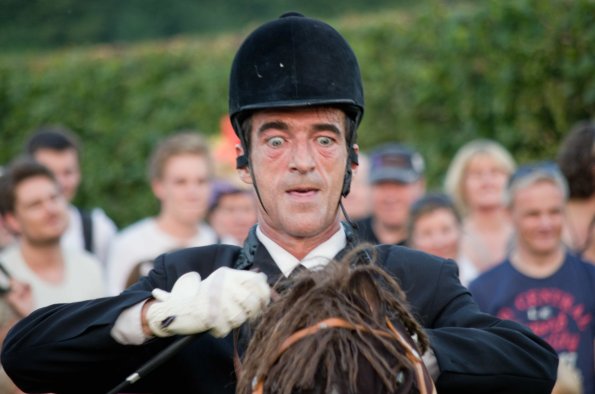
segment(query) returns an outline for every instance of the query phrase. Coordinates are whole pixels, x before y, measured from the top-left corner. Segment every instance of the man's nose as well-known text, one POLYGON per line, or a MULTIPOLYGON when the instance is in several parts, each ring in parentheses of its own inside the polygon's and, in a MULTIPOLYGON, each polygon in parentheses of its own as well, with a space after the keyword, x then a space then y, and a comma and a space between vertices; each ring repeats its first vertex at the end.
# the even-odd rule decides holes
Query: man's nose
POLYGON ((44 206, 45 210, 51 213, 54 213, 59 212, 64 209, 64 205, 59 198, 53 198, 45 201, 44 206))
POLYGON ((543 214, 539 216, 539 223, 541 228, 544 228, 549 229, 552 225, 553 221, 551 216, 547 214, 543 214))
POLYGON ((313 156, 313 152, 311 148, 308 143, 302 142, 297 142, 291 152, 290 164, 290 168, 293 170, 294 169, 301 173, 305 173, 312 170, 315 166, 315 160, 313 156))

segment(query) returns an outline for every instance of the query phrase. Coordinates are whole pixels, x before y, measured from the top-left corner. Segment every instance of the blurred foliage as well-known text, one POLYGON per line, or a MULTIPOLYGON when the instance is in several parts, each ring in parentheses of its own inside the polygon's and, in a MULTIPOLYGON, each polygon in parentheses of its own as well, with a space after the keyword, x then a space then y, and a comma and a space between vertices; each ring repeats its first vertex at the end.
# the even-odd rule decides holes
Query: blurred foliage
MULTIPOLYGON (((430 188, 440 188, 443 175, 456 149, 469 140, 480 137, 492 138, 504 144, 520 162, 554 157, 558 144, 574 122, 593 117, 595 108, 595 3, 591 0, 529 0, 456 3, 436 0, 418 6, 375 13, 352 14, 328 21, 348 38, 360 60, 366 92, 366 111, 359 135, 360 146, 365 151, 382 142, 395 140, 417 147, 426 158, 430 188)), ((39 55, 13 53, 0 56, 0 164, 18 154, 29 132, 40 124, 63 123, 80 135, 85 144, 83 162, 84 178, 77 202, 84 206, 101 205, 121 226, 158 211, 145 177, 146 158, 157 141, 172 130, 192 128, 212 135, 218 133, 220 117, 226 113, 228 70, 234 52, 250 28, 239 33, 185 38, 179 37, 165 41, 132 45, 115 45, 57 50, 39 55)))
POLYGON ((95 43, 120 43, 159 38, 191 33, 203 34, 238 30, 238 26, 254 25, 276 17, 287 11, 299 11, 310 16, 327 17, 348 12, 370 11, 389 6, 408 6, 412 0, 346 0, 321 2, 317 0, 182 0, 100 0, 1 0, 0 5, 0 48, 7 50, 40 49, 95 43))

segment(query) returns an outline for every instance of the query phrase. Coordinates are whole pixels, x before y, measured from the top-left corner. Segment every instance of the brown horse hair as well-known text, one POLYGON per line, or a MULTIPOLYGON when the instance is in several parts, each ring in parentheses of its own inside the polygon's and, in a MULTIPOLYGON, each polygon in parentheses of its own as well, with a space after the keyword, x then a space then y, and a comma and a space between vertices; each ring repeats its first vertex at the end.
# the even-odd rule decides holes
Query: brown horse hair
POLYGON ((409 311, 404 293, 395 279, 375 263, 374 249, 366 245, 354 249, 339 261, 332 261, 320 270, 305 271, 287 280, 292 282, 285 292, 253 323, 254 333, 245 354, 236 393, 245 394, 252 393, 253 383, 265 376, 264 393, 290 394, 298 392, 321 393, 336 392, 338 382, 349 393, 358 393, 358 369, 362 360, 368 363, 383 388, 382 392, 397 392, 401 383, 397 377, 402 372, 409 377, 414 367, 402 345, 394 339, 372 334, 372 330, 387 330, 386 318, 403 328, 404 334, 416 339, 410 342, 421 355, 429 348, 429 341, 421 326, 409 311), (324 329, 303 338, 292 346, 277 359, 281 344, 296 331, 317 323, 329 317, 335 317, 365 329, 355 331, 338 328, 324 329), (364 259, 364 253, 373 254, 371 262, 364 259))

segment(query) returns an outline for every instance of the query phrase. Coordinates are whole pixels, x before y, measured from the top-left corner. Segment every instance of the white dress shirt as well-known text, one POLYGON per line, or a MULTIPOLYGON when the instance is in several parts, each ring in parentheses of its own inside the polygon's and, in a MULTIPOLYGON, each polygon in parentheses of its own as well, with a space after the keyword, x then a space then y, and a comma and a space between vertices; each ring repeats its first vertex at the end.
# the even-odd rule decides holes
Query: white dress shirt
POLYGON ((300 261, 263 233, 258 225, 256 232, 258 240, 263 244, 278 267, 285 277, 288 277, 295 268, 300 264, 308 269, 315 269, 315 267, 323 267, 335 257, 346 245, 346 236, 342 227, 330 238, 319 245, 311 251, 300 261))

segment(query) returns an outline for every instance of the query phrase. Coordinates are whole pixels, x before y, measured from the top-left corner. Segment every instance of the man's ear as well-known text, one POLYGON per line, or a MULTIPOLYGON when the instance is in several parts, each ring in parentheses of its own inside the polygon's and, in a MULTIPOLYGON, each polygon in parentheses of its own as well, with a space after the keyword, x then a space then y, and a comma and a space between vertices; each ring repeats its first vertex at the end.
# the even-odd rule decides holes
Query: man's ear
POLYGON ((156 198, 160 201, 163 199, 163 194, 164 194, 162 182, 157 179, 153 179, 155 180, 151 180, 151 188, 156 198))
MULTIPOLYGON (((249 184, 253 184, 253 182, 250 171, 248 165, 245 166, 237 169, 238 174, 240 178, 244 183, 249 184)), ((235 146, 236 153, 236 157, 240 157, 244 155, 245 153, 243 148, 240 143, 235 146)))
POLYGON ((7 212, 2 218, 7 229, 12 233, 16 234, 20 234, 21 230, 21 227, 17 219, 13 213, 9 212, 7 212))
MULTIPOLYGON (((355 163, 352 159, 351 166, 352 174, 356 174, 358 170, 359 166, 359 163, 355 163)), ((358 157, 359 155, 359 145, 357 144, 353 144, 353 150, 358 157)))

